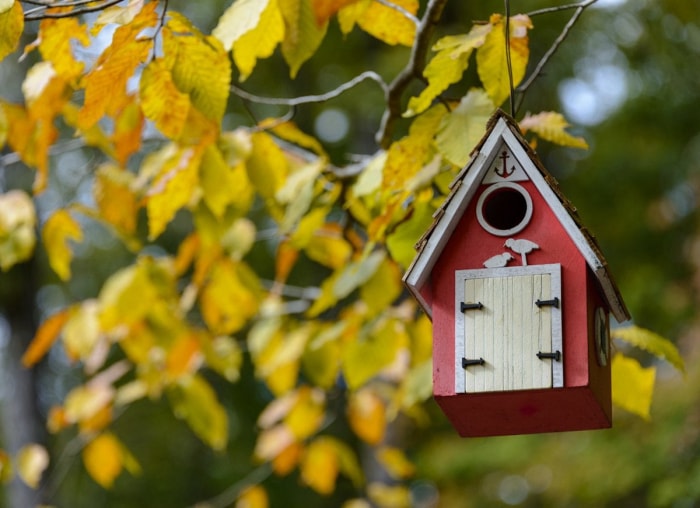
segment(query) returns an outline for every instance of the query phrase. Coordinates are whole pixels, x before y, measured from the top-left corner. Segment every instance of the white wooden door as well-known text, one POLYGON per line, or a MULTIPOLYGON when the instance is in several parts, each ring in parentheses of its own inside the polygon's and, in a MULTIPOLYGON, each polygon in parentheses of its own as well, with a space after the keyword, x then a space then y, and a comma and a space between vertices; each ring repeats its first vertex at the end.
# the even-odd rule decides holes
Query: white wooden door
POLYGON ((561 334, 561 312, 560 265, 536 265, 532 266, 478 270, 457 271, 456 340, 456 355, 460 367, 456 371, 456 389, 468 393, 546 388, 563 386, 561 334))

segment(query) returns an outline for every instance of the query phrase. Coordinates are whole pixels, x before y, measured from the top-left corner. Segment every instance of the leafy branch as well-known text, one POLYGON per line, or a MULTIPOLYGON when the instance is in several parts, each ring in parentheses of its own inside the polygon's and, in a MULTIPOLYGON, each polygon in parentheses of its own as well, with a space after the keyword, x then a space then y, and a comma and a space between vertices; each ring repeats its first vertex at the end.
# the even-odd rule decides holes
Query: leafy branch
POLYGON ((386 91, 386 106, 376 138, 378 144, 384 148, 388 147, 391 142, 395 123, 400 118, 402 111, 401 99, 406 89, 414 79, 424 80, 422 73, 425 67, 427 54, 430 42, 446 4, 448 0, 430 0, 418 27, 410 58, 406 66, 389 85, 386 91))

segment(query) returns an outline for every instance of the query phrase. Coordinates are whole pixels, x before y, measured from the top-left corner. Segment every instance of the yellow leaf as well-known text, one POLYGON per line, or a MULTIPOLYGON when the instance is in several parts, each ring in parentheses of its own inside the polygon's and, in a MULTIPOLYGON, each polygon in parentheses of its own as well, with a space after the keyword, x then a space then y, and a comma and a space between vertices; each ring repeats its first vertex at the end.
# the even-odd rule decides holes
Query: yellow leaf
POLYGON ((49 160, 48 155, 49 148, 57 138, 58 132, 50 116, 37 119, 34 115, 36 108, 28 110, 20 106, 5 104, 3 107, 8 123, 13 128, 8 130, 7 142, 28 166, 35 167, 38 171, 33 186, 36 195, 45 189, 48 179, 49 160))
POLYGON ((154 3, 148 3, 130 24, 118 27, 113 36, 111 45, 104 51, 85 78, 85 100, 79 115, 79 124, 82 128, 86 129, 92 126, 106 114, 114 116, 126 106, 131 100, 127 95, 127 82, 134 74, 138 66, 146 61, 150 54, 153 41, 137 37, 144 28, 154 26, 157 20, 154 3))
POLYGON ((135 232, 137 224, 139 205, 136 195, 132 188, 134 181, 134 174, 108 163, 98 166, 95 176, 93 195, 100 215, 102 219, 123 234, 130 235, 135 232))
POLYGON ((202 153, 194 148, 186 148, 178 148, 162 165, 159 172, 147 193, 147 206, 149 233, 149 239, 155 239, 164 231, 167 225, 174 217, 177 211, 189 203, 197 187, 198 171, 202 153))
POLYGON ((462 167, 468 162, 470 152, 484 134, 487 122, 493 113, 495 108, 488 95, 481 89, 471 89, 461 100, 458 106, 448 115, 443 118, 436 139, 436 143, 441 154, 450 162, 458 167, 462 167))
POLYGON ((100 27, 104 25, 112 23, 120 25, 124 25, 130 23, 141 10, 143 8, 144 0, 128 0, 128 4, 124 7, 113 5, 103 10, 101 10, 95 23, 96 26, 100 27))
POLYGON ((0 12, 0 62, 8 55, 14 51, 17 47, 24 28, 24 18, 22 6, 19 1, 4 0, 5 4, 0 12))
POLYGON ((255 485, 245 489, 239 496, 234 508, 268 508, 269 504, 268 496, 266 490, 260 485, 255 485))
POLYGON ((409 489, 402 485, 387 485, 375 482, 368 485, 368 498, 379 508, 409 508, 411 505, 411 498, 409 489))
POLYGON ((616 328, 612 332, 613 337, 625 341, 658 357, 668 362, 681 372, 686 373, 683 359, 675 345, 669 340, 649 330, 633 325, 620 328, 616 328))
POLYGON ((144 115, 155 124, 158 129, 166 136, 171 139, 178 139, 182 132, 189 113, 190 99, 186 93, 180 91, 175 84, 170 71, 166 66, 163 59, 153 59, 144 69, 141 76, 140 87, 141 104, 144 115))
POLYGON ((325 495, 330 495, 335 489, 336 480, 339 472, 339 463, 335 447, 330 438, 321 437, 313 441, 306 449, 302 458, 300 469, 302 481, 307 485, 320 494, 325 495))
POLYGON ((324 280, 321 287, 321 294, 308 311, 308 314, 312 317, 316 316, 334 304, 339 300, 346 297, 353 291, 363 284, 375 273, 385 256, 384 252, 380 251, 376 251, 342 267, 329 277, 324 280))
POLYGON ((100 338, 99 305, 96 300, 86 300, 72 313, 67 321, 63 330, 63 344, 69 358, 85 360, 90 356, 99 342, 100 338))
POLYGON ((322 390, 306 386, 302 386, 297 390, 296 399, 291 409, 283 420, 297 440, 301 441, 313 435, 320 427, 324 420, 325 414, 325 394, 322 390))
POLYGON ((72 253, 69 246, 68 241, 73 240, 79 242, 83 240, 83 234, 79 224, 65 209, 59 209, 50 216, 44 225, 42 231, 42 238, 49 259, 49 263, 54 272, 64 281, 68 280, 71 276, 70 263, 72 259, 72 253))
POLYGON ((480 47, 484 42, 487 34, 491 31, 492 25, 488 24, 474 25, 468 34, 444 37, 437 42, 433 48, 437 53, 427 65, 423 73, 424 77, 428 80, 428 85, 418 97, 411 98, 408 104, 408 108, 404 116, 413 116, 421 113, 429 107, 434 99, 451 85, 460 81, 464 72, 467 68, 469 59, 474 49, 480 47))
POLYGON ((351 395, 348 405, 348 421, 353 432, 361 439, 365 442, 371 445, 375 445, 381 442, 384 436, 386 425, 386 409, 383 401, 373 390, 366 388, 351 395))
POLYGON ((656 371, 654 367, 644 368, 634 359, 618 353, 612 359, 612 400, 614 404, 646 420, 650 420, 650 409, 652 400, 656 371))
POLYGON ((73 82, 83 74, 84 63, 74 57, 74 46, 76 41, 84 47, 90 46, 90 38, 86 26, 80 23, 79 19, 75 17, 58 19, 43 19, 39 26, 38 42, 39 50, 44 60, 51 62, 57 74, 69 82, 73 82))
POLYGON ((143 265, 133 265, 118 271, 110 276, 104 284, 99 294, 100 312, 100 328, 106 332, 123 325, 129 326, 143 319, 148 313, 153 303, 158 300, 159 295, 153 285, 149 280, 143 265))
POLYGON ((409 134, 390 146, 383 172, 382 189, 394 192, 406 189, 406 183, 420 171, 431 156, 431 144, 443 118, 447 113, 446 108, 440 105, 432 108, 425 112, 414 120, 409 130, 409 134))
POLYGON ((287 121, 279 124, 279 119, 274 118, 270 118, 259 123, 259 127, 267 129, 269 128, 272 133, 281 138, 304 148, 308 148, 315 153, 327 159, 327 155, 321 143, 314 137, 305 133, 293 122, 287 121))
POLYGON ((428 360, 418 364, 413 367, 405 378, 403 385, 401 407, 408 409, 429 399, 432 395, 432 359, 429 358, 428 360))
POLYGON ((212 33, 223 45, 224 49, 228 51, 232 48, 234 43, 243 35, 257 26, 263 12, 269 3, 275 0, 236 0, 222 15, 212 33))
POLYGON ((112 402, 114 395, 114 390, 110 385, 94 383, 89 385, 81 385, 71 390, 66 397, 64 406, 65 414, 65 418, 68 423, 75 423, 87 420, 93 417, 104 408, 112 402))
POLYGON ((386 447, 381 449, 377 455, 379 461, 393 478, 400 479, 404 479, 409 478, 415 474, 415 466, 406 456, 402 450, 397 448, 386 447))
POLYGON ((210 210, 217 218, 221 219, 229 204, 236 202, 250 185, 243 170, 238 172, 227 164, 218 148, 210 146, 205 149, 200 168, 199 179, 204 201, 210 210), (240 186, 239 181, 241 176, 245 179, 240 186))
POLYGON ((58 337, 70 314, 67 308, 54 314, 47 319, 41 324, 28 348, 22 357, 22 364, 26 367, 30 367, 37 363, 46 354, 58 337))
POLYGON ((36 444, 30 444, 22 447, 16 457, 17 465, 17 470, 20 477, 29 487, 36 489, 39 485, 40 480, 43 473, 49 464, 49 454, 43 446, 36 444))
MULTIPOLYGON (((502 16, 496 14, 492 16, 490 23, 493 27, 488 34, 483 45, 477 49, 476 57, 477 71, 485 90, 495 106, 499 107, 510 94, 510 81, 508 67, 508 56, 505 37, 506 23, 502 16)), ((532 25, 530 18, 525 15, 518 15, 510 18, 509 51, 512 75, 513 87, 516 88, 525 75, 529 56, 529 42, 527 31, 532 25)))
POLYGON ((200 305, 204 320, 209 328, 216 334, 229 334, 240 330, 257 311, 260 303, 259 287, 255 276, 245 265, 228 260, 222 260, 213 267, 208 282, 202 290, 200 305))
POLYGON ((87 444, 82 453, 83 462, 87 471, 94 480, 104 488, 108 489, 112 487, 115 480, 119 475, 123 468, 123 455, 121 442, 112 434, 107 432, 100 435, 87 444))
POLYGON ((277 0, 285 23, 285 32, 282 44, 282 54, 290 69, 290 77, 295 78, 301 65, 313 55, 320 45, 326 33, 328 23, 318 24, 311 4, 312 0, 277 0))
POLYGON ((174 413, 179 418, 184 419, 197 436, 214 450, 223 450, 228 442, 228 419, 226 411, 217 399, 215 392, 209 383, 200 376, 194 375, 181 381, 169 390, 170 399, 174 413))
POLYGON ((370 336, 358 338, 346 345, 342 361, 343 373, 350 389, 357 389, 393 363, 402 348, 407 344, 408 340, 406 333, 397 321, 388 320, 379 324, 370 336))
POLYGON ((0 269, 4 271, 8 270, 15 265, 31 258, 36 244, 36 235, 35 231, 36 221, 36 214, 33 201, 29 195, 19 190, 13 190, 0 195, 0 269))
POLYGON ((287 161, 282 151, 275 143, 271 136, 265 133, 255 133, 252 137, 252 150, 246 165, 248 176, 260 195, 267 199, 273 199, 277 192, 281 189, 285 182, 289 170, 287 161))
POLYGON ((341 347, 339 340, 340 335, 345 327, 345 324, 341 322, 333 325, 329 325, 311 339, 304 352, 302 359, 302 367, 307 378, 316 385, 327 390, 334 386, 337 381, 338 375, 340 369, 341 347))
MULTIPOLYGON (((398 44, 406 46, 412 46, 413 44, 417 28, 413 21, 409 19, 402 13, 397 10, 378 2, 374 1, 364 11, 357 20, 357 24, 366 32, 378 39, 388 44, 393 45, 398 44)), ((393 0, 392 3, 404 9, 415 16, 419 6, 418 0, 393 0)))
POLYGON ((241 347, 233 338, 226 336, 218 336, 205 342, 203 346, 203 351, 207 365, 212 369, 217 372, 230 382, 234 382, 238 380, 240 376, 240 372, 243 362, 243 353, 241 347))
MULTIPOLYGON (((308 257, 322 265, 326 266, 333 269, 339 269, 348 262, 353 252, 352 247, 343 236, 343 231, 341 225, 332 223, 326 224, 315 230, 304 249, 308 257)), ((299 228, 301 228, 304 221, 303 218, 299 228)))
POLYGON ((571 135, 565 129, 570 126, 562 114, 554 112, 544 112, 534 115, 528 114, 519 124, 523 132, 532 131, 538 136, 543 139, 563 146, 567 146, 576 148, 587 149, 588 145, 584 138, 571 135))
POLYGON ((163 31, 163 41, 165 57, 170 64, 173 80, 179 90, 189 95, 192 103, 206 118, 219 124, 225 111, 229 94, 231 74, 230 60, 227 53, 216 38, 204 35, 190 23, 186 17, 171 11, 169 15, 170 19, 163 31))
POLYGON ((284 39, 285 29, 284 20, 278 6, 278 0, 269 0, 265 9, 261 14, 256 26, 237 39, 233 44, 232 52, 234 61, 240 72, 239 80, 244 81, 252 72, 256 64, 257 60, 270 57, 279 43, 284 39))
POLYGON ((369 315, 374 316, 386 310, 391 304, 395 300, 401 295, 403 288, 401 281, 402 274, 396 264, 388 259, 385 259, 374 274, 360 289, 360 299, 367 305, 369 315))
POLYGON ((433 221, 433 216, 434 208, 429 201, 420 201, 415 204, 413 211, 407 220, 399 224, 388 236, 386 242, 387 248, 393 260, 397 262, 403 269, 407 269, 415 256, 415 244, 427 229, 433 221))

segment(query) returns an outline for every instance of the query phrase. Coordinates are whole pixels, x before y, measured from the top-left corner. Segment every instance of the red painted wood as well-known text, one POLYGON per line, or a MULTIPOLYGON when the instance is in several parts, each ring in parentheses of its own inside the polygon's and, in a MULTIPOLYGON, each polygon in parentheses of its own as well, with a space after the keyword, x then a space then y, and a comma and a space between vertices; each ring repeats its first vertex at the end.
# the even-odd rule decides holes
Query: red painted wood
MULTIPOLYGON (((476 220, 476 202, 486 186, 482 186, 472 200, 434 267, 429 285, 432 298, 434 378, 434 397, 461 435, 495 435, 603 428, 611 426, 610 393, 610 368, 598 366, 593 338, 593 316, 595 308, 604 304, 595 280, 583 257, 532 182, 521 182, 533 200, 533 216, 527 228, 512 237, 532 240, 541 247, 527 255, 528 265, 558 263, 562 266, 562 300, 564 388, 473 394, 455 394, 455 329, 455 270, 483 268, 483 262, 493 256, 510 251, 503 245, 508 237, 499 237, 486 232, 476 220)), ((516 256, 507 266, 521 266, 520 256, 516 256)))

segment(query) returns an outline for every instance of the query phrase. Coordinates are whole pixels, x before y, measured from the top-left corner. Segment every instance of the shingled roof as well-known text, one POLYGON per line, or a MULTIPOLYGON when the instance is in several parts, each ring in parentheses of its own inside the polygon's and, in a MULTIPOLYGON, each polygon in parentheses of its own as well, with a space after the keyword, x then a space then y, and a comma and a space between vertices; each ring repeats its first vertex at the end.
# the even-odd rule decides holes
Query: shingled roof
POLYGON ((433 223, 416 244, 417 254, 404 276, 404 283, 421 304, 427 314, 431 316, 431 307, 419 292, 429 280, 431 271, 481 183, 488 169, 497 156, 502 139, 522 165, 529 178, 535 185, 583 256, 598 282, 611 312, 618 322, 627 321, 630 316, 619 290, 610 272, 606 261, 593 235, 583 226, 573 205, 562 193, 556 181, 541 163, 537 155, 524 138, 515 120, 499 109, 488 122, 486 133, 471 153, 471 159, 450 184, 451 192, 442 205, 435 213, 433 223))

